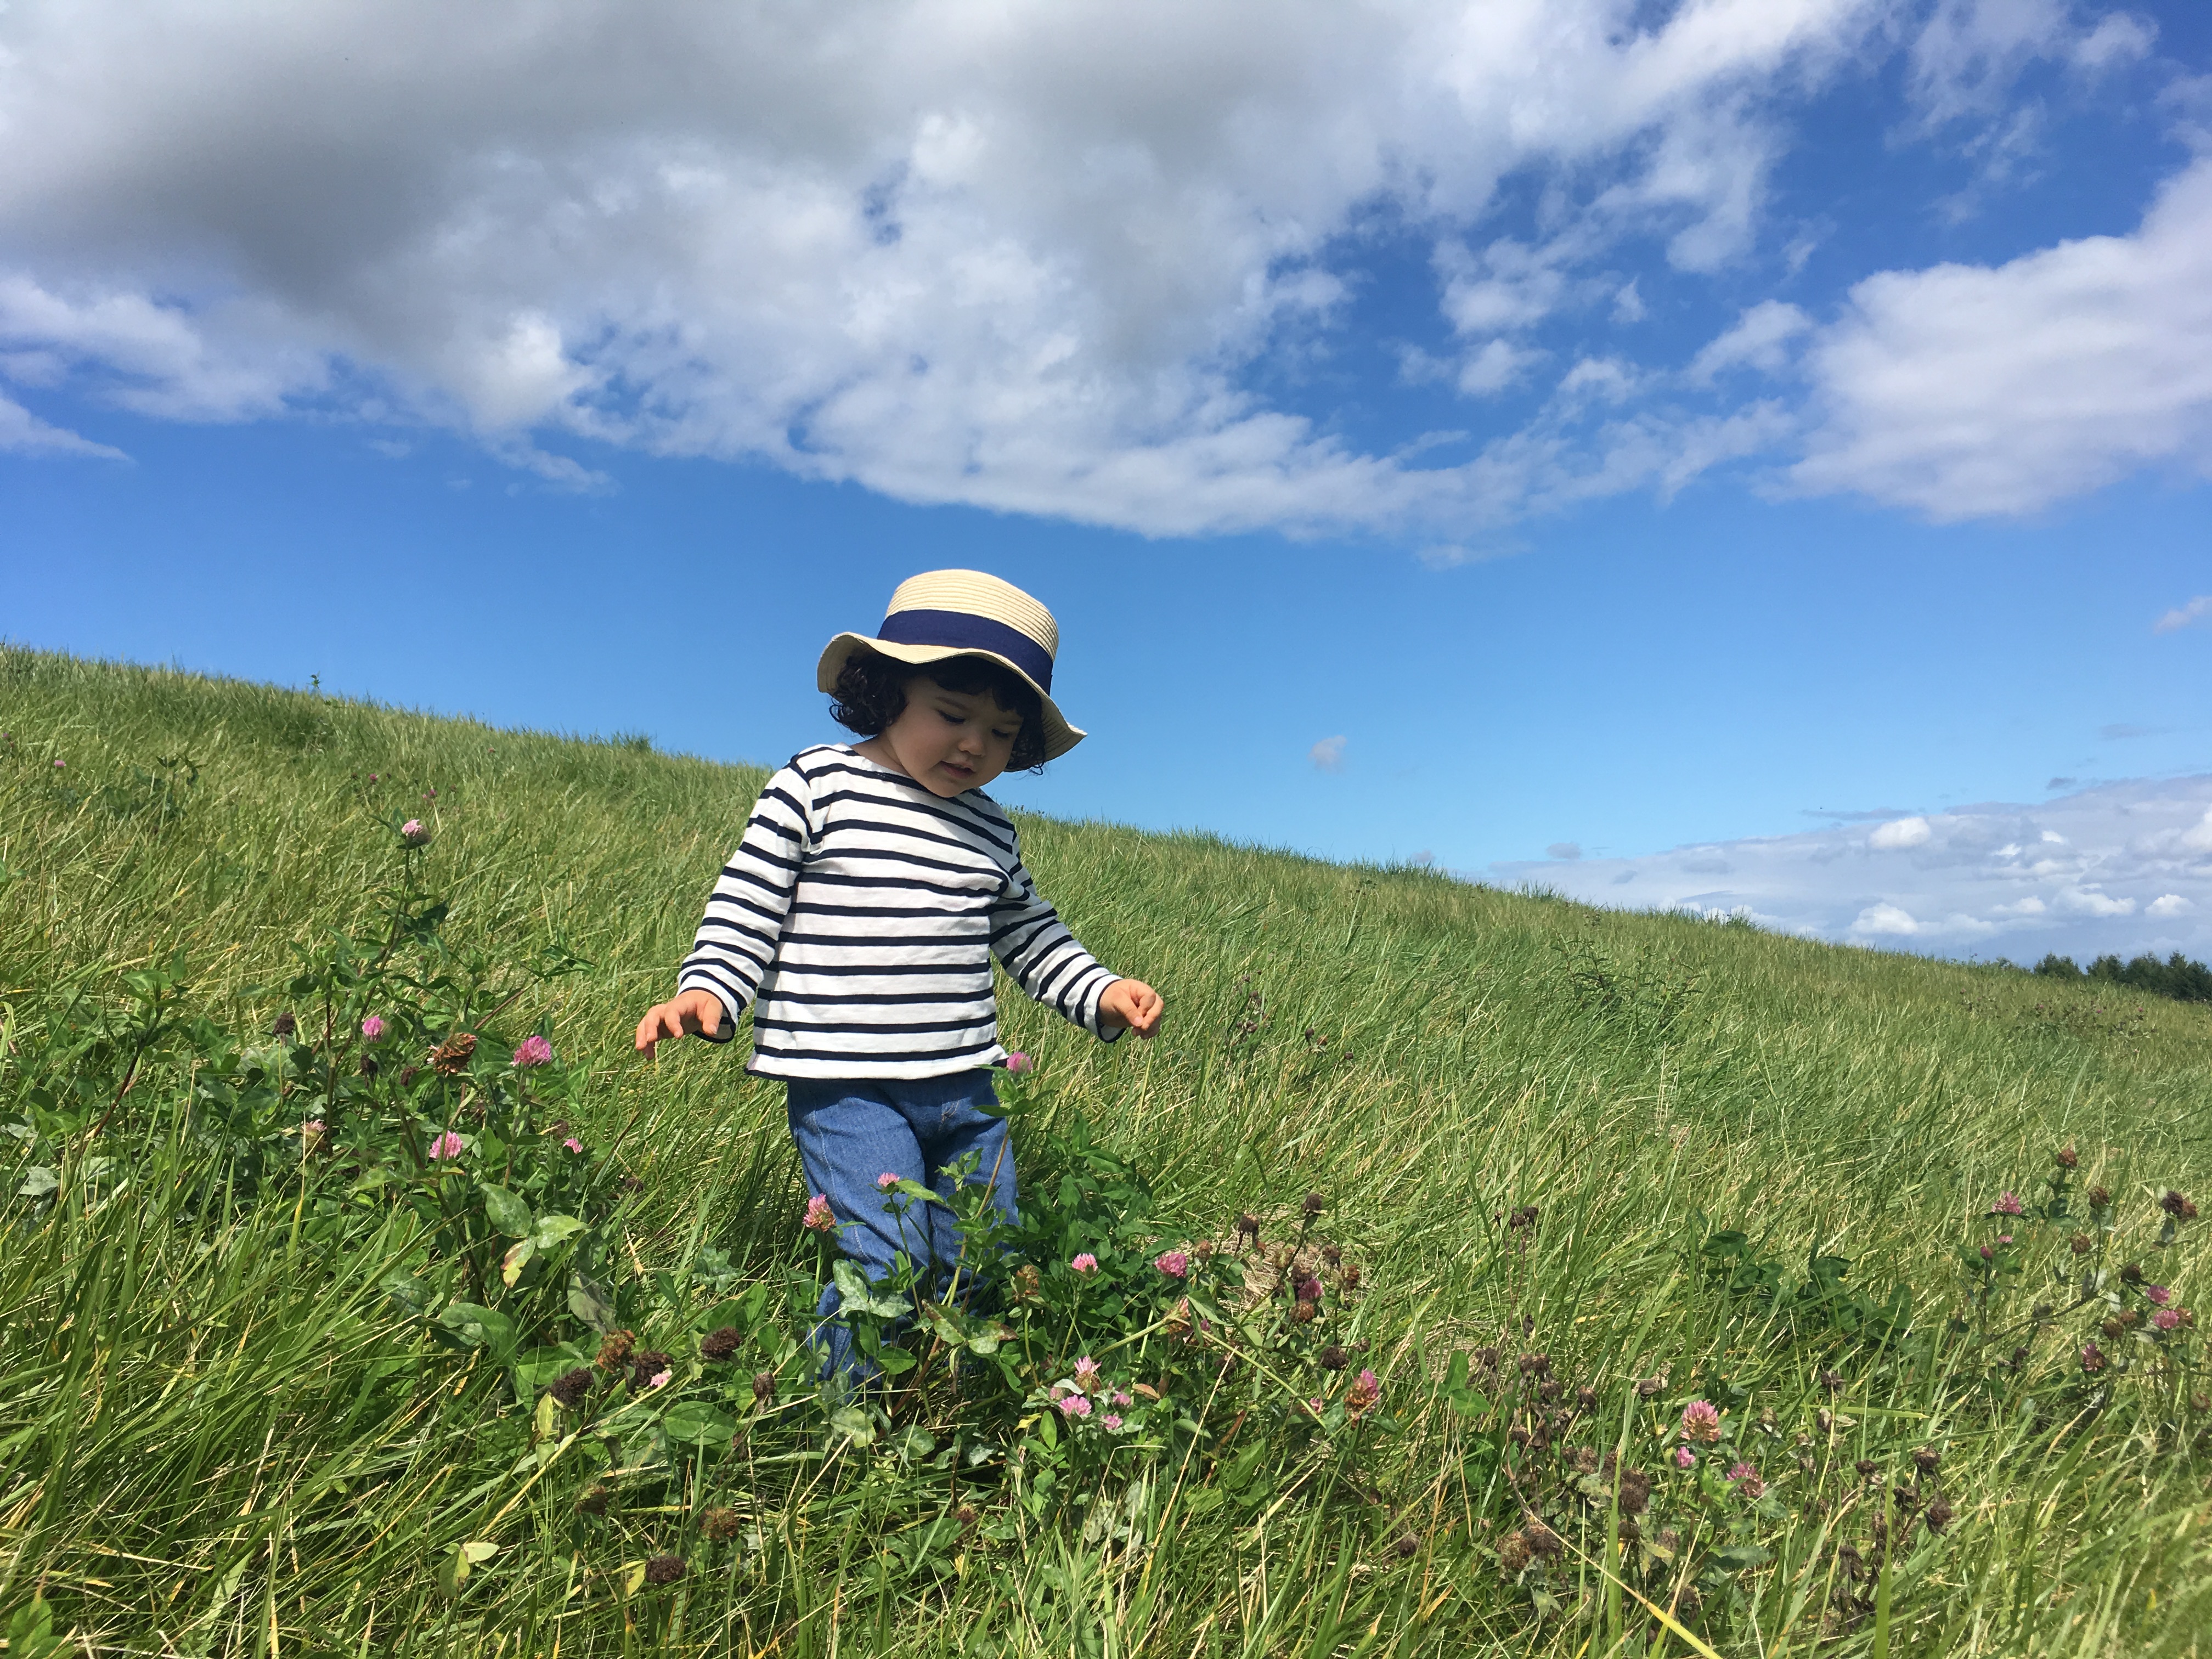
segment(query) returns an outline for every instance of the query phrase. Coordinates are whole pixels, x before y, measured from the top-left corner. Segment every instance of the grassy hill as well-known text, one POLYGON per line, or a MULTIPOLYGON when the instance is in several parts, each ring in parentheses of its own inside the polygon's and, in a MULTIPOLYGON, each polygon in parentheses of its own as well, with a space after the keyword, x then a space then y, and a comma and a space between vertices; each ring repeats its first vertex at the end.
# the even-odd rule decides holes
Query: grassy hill
MULTIPOLYGON (((1099 957, 1162 988, 1170 1024, 1159 1042, 1100 1046, 1004 989, 1006 1040, 1038 1057, 1036 1104, 1016 1121, 1028 1207, 1116 1203, 1118 1158, 1152 1190, 1124 1228, 1132 1310, 1154 1243, 1218 1246, 1215 1319, 1146 1302, 1116 1351, 1178 1401, 1146 1445, 1079 1453, 1035 1397, 1063 1352, 890 1397, 861 1434, 806 1402, 790 1310, 821 1270, 775 1090, 702 1043, 637 1060, 628 1031, 672 974, 763 775, 604 741, 519 732, 235 683, 0 648, 0 1621, 15 1659, 49 1628, 75 1651, 1400 1653, 2197 1653, 2212 1621, 2203 1337, 2183 1318, 2208 1283, 2182 1204, 2211 1170, 2212 1008, 1478 888, 1415 870, 1340 866, 1194 836, 1024 819, 1037 881, 1099 957), (447 903, 436 958, 482 991, 471 1027, 550 1036, 562 1115, 597 1172, 575 1177, 610 1310, 711 1415, 654 1427, 642 1380, 599 1426, 543 1390, 596 1345, 554 1281, 457 1279, 499 1208, 459 1203, 435 1164, 317 1154, 301 1122, 358 1083, 328 957, 331 929, 383 939, 398 870, 447 903), (693 1349, 732 1306, 754 1370, 780 1373, 774 1413, 693 1349), (1327 1242, 1343 1259, 1309 1324, 1289 1291, 1327 1242), (1246 1212, 1290 1259, 1270 1278, 1235 1224, 1246 1212), (481 1294, 517 1331, 440 1312, 481 1294), (257 1060, 280 1012, 301 1022, 291 1046, 257 1060), (1346 1395, 1358 1370, 1376 1373, 1376 1405, 1346 1395), (401 817, 428 827, 419 854, 398 848, 401 817)), ((484 1100, 525 1084, 478 1067, 484 1100)))

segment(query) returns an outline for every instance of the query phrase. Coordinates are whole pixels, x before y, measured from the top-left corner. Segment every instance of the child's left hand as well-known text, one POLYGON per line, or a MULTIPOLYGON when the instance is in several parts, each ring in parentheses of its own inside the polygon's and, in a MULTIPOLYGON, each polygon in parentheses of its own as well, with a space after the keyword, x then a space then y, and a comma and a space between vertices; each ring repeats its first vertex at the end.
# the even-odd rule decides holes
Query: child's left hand
POLYGON ((1157 1034, 1164 1007, 1163 999, 1151 986, 1133 979, 1123 978, 1111 982, 1101 994, 1098 1008, 1098 1024, 1103 1031, 1130 1030, 1140 1038, 1148 1040, 1157 1034))

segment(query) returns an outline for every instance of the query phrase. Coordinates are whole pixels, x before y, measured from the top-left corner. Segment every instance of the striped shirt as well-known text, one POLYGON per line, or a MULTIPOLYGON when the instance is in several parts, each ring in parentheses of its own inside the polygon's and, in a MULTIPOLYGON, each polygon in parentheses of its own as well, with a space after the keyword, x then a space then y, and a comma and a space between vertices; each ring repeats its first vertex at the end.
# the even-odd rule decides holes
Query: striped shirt
POLYGON ((947 800, 842 744, 808 748, 773 776, 758 799, 738 848, 721 872, 679 978, 679 989, 713 992, 729 1016, 716 1040, 727 1042, 744 1006, 754 1006, 754 1073, 787 1079, 933 1077, 991 1065, 1002 1059, 989 961, 994 952, 1031 997, 1097 1036, 1099 997, 1115 976, 1085 951, 1039 896, 1022 863, 1015 827, 994 802, 974 789, 947 800))

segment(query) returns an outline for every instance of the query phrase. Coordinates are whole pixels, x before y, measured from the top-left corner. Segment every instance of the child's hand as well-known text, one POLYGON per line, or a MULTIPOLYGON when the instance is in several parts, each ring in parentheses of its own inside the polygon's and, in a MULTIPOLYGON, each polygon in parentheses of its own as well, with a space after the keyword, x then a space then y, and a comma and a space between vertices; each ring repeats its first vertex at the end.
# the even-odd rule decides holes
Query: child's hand
POLYGON ((650 1009, 639 1024, 635 1037, 635 1048, 651 1057, 659 1041, 690 1034, 714 1035, 720 1029, 725 1010, 719 998, 710 992, 694 988, 650 1009))
POLYGON ((1133 1030, 1140 1038, 1148 1040, 1157 1034, 1164 1007, 1163 999, 1152 987, 1136 980, 1125 978, 1112 981, 1101 994, 1097 1020, 1102 1031, 1133 1030))

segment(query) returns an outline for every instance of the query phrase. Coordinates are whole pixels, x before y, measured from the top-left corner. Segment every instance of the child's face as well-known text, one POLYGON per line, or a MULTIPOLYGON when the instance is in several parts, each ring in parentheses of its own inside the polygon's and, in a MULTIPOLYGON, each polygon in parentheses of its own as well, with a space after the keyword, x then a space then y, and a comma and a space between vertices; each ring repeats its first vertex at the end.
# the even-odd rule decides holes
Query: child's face
POLYGON ((938 796, 949 799, 966 790, 983 787, 1006 770, 1021 728, 1020 716, 1004 710, 988 692, 963 693, 949 690, 926 676, 917 676, 905 684, 906 705, 896 721, 860 748, 878 760, 895 759, 897 769, 938 796))

